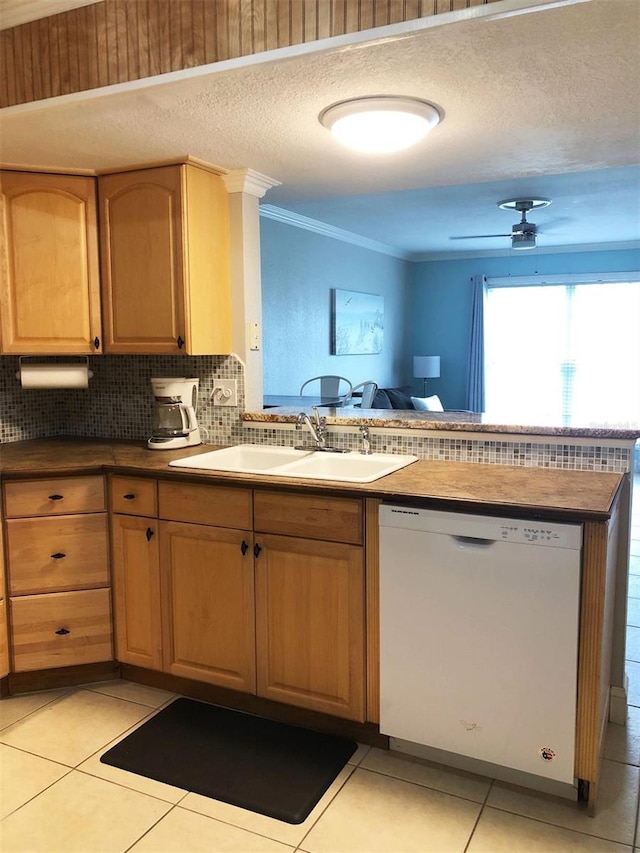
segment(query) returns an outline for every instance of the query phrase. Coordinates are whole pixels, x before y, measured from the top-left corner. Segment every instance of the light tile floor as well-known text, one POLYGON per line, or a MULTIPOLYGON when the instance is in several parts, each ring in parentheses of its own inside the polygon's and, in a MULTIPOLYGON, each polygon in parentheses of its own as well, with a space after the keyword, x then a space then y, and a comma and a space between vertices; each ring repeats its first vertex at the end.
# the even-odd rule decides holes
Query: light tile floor
POLYGON ((392 753, 361 746, 305 822, 297 827, 101 764, 98 756, 173 699, 173 694, 121 681, 15 697, 0 701, 0 850, 30 853, 96 853, 100 851, 135 851, 139 853, 186 853, 190 851, 260 853, 283 853, 296 850, 308 853, 524 853, 629 853, 640 849, 638 802, 640 771, 640 493, 636 492, 631 568, 634 577, 629 602, 629 672, 631 684, 628 726, 609 725, 598 811, 592 819, 577 805, 392 753))

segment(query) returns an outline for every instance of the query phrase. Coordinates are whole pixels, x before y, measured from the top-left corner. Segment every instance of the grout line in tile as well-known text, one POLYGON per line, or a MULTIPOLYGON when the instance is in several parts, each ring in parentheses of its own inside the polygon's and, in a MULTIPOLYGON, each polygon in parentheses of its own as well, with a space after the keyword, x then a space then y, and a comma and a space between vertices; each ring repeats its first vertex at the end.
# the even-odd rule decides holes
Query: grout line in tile
POLYGON ((469 846, 472 842, 473 836, 484 812, 485 808, 485 803, 480 804, 480 808, 476 819, 470 833, 467 841, 464 848, 463 853, 467 853, 469 846))
MULTIPOLYGON (((236 829, 243 829, 248 832, 251 832, 255 835, 281 844, 285 844, 285 842, 279 841, 280 840, 262 832, 258 832, 255 830, 249 830, 239 824, 231 822, 230 820, 224 820, 219 817, 213 817, 209 815, 206 815, 186 805, 176 804, 176 806, 180 805, 180 808, 192 814, 208 817, 212 820, 215 820, 225 825, 230 826, 236 829)), ((220 803, 225 801, 216 801, 220 803)), ((255 815, 260 813, 254 812, 255 815)), ((188 792, 192 794, 196 792, 188 792)))
POLYGON ((160 710, 163 707, 169 702, 174 700, 171 699, 159 706, 151 705, 131 699, 115 695, 111 693, 101 691, 96 689, 92 686, 83 686, 82 689, 88 692, 103 696, 105 696, 127 702, 131 704, 146 708, 152 711, 160 710))
POLYGON ((439 793, 479 805, 483 805, 494 781, 488 777, 485 778, 491 782, 484 801, 473 800, 460 794, 456 794, 448 791, 443 791, 442 789, 411 780, 405 779, 395 775, 378 770, 367 768, 359 767, 357 768, 365 772, 393 779, 425 789, 439 793))
MULTIPOLYGON (((531 820, 549 826, 551 826, 581 835, 606 841, 612 844, 617 844, 624 846, 632 847, 632 845, 609 838, 605 836, 576 829, 558 823, 554 823, 545 819, 523 814, 505 807, 493 804, 489 804, 487 807, 525 819, 531 820)), ((586 815, 586 803, 583 807, 580 803, 573 804, 578 808, 583 809, 586 815)))
POLYGON ((173 804, 171 808, 166 812, 162 815, 136 839, 132 843, 123 853, 127 853, 166 817, 174 810, 176 804, 173 804))
MULTIPOLYGON (((49 701, 42 705, 30 711, 23 716, 14 721, 8 725, 0 729, 0 737, 11 728, 31 716, 49 707, 66 698, 73 693, 78 691, 74 689, 69 689, 59 696, 54 697, 49 701)), ((13 698, 18 698, 21 696, 34 695, 38 695, 38 692, 33 694, 29 693, 19 694, 15 694, 5 697, 2 701, 10 700, 13 698)))
POLYGON ((74 768, 66 765, 61 765, 67 768, 67 772, 57 779, 52 782, 33 796, 12 811, 5 815, 0 823, 10 816, 17 813, 21 809, 36 799, 42 794, 73 772, 74 768))
POLYGON ((46 757, 38 753, 35 753, 28 749, 11 744, 7 744, 1 741, 0 743, 10 749, 13 749, 36 758, 61 766, 70 770, 74 769, 74 765, 65 764, 64 762, 46 757))
POLYGON ((351 771, 333 796, 322 810, 304 835, 299 841, 297 846, 301 847, 311 831, 317 824, 320 819, 326 812, 330 805, 334 802, 338 795, 344 788, 347 783, 352 777, 357 770, 364 770, 358 766, 346 764, 345 767, 352 767, 351 771))

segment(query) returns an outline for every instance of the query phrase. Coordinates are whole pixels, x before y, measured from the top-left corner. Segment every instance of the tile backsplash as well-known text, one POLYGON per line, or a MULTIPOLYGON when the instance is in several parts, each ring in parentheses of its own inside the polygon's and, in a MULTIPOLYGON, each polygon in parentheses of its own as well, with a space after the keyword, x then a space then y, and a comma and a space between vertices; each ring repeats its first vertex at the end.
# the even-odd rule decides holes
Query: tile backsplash
POLYGON ((7 356, 0 358, 0 387, 2 403, 0 413, 0 440, 4 442, 57 435, 71 435, 136 440, 147 439, 151 433, 153 413, 153 399, 149 380, 152 376, 197 377, 201 380, 197 415, 205 443, 218 444, 237 443, 242 437, 240 414, 244 409, 244 367, 235 356, 182 356, 104 355, 89 357, 89 367, 93 374, 88 389, 59 390, 47 389, 28 390, 22 388, 16 376, 19 366, 18 358, 7 356), (238 384, 238 407, 213 407, 211 399, 214 379, 235 379, 238 384))
MULTIPOLYGON (((201 380, 197 415, 205 444, 266 443, 288 445, 300 442, 300 434, 275 426, 243 427, 241 417, 244 407, 244 366, 236 356, 184 356, 104 355, 89 357, 89 366, 93 373, 88 389, 68 390, 25 390, 15 376, 20 363, 17 357, 3 356, 0 360, 0 439, 2 443, 58 435, 137 440, 144 440, 152 433, 153 401, 149 380, 152 376, 197 377, 201 380), (215 379, 236 379, 238 390, 238 407, 212 406, 211 395, 215 379)), ((545 441, 532 435, 533 441, 494 439, 478 433, 478 438, 462 438, 416 435, 407 430, 397 433, 387 430, 370 436, 374 452, 410 453, 424 459, 506 465, 604 471, 621 473, 633 470, 632 448, 606 445, 605 441, 593 444, 545 441)), ((361 439, 358 431, 334 431, 330 440, 339 447, 359 450, 361 439)))
MULTIPOLYGON (((385 453, 411 454, 423 459, 456 462, 595 471, 624 473, 633 469, 633 451, 631 447, 607 446, 605 441, 592 444, 570 443, 547 442, 533 435, 533 441, 523 441, 521 437, 510 440, 503 436, 499 440, 478 432, 478 438, 443 437, 436 433, 433 437, 414 434, 409 429, 397 434, 390 429, 381 432, 371 431, 370 443, 372 452, 385 453)), ((288 445, 302 444, 312 446, 309 434, 306 430, 301 435, 291 430, 256 423, 255 427, 245 427, 243 442, 288 445)), ((346 430, 333 431, 328 427, 329 444, 342 449, 361 450, 362 442, 359 432, 346 430)))

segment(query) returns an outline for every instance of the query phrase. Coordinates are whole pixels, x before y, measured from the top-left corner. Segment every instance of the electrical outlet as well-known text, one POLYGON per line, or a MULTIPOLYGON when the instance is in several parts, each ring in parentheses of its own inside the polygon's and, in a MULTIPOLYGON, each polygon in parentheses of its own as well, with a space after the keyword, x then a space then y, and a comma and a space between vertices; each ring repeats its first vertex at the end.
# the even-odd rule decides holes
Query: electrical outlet
POLYGON ((211 394, 211 398, 214 406, 237 406, 237 380, 215 379, 213 385, 213 389, 211 394))

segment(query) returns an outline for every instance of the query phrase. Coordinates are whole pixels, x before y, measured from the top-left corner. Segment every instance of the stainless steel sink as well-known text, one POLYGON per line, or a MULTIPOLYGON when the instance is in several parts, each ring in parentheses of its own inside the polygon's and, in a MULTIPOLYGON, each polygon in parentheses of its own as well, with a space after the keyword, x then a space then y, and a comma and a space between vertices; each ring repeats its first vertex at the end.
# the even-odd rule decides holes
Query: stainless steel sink
POLYGON ((417 461, 417 457, 412 455, 343 453, 319 452, 311 450, 298 450, 288 447, 244 444, 169 462, 174 467, 269 475, 283 477, 363 483, 372 482, 417 461))

